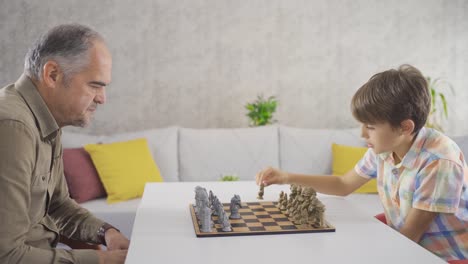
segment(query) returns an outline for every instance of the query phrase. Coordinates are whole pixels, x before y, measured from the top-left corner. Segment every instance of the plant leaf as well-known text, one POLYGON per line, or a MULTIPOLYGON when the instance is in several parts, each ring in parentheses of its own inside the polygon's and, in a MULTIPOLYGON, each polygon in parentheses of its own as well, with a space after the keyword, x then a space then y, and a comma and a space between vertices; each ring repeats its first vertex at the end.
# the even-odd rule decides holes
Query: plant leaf
POLYGON ((447 102, 445 97, 444 94, 440 93, 439 94, 439 95, 441 99, 445 116, 447 119, 448 117, 447 102))

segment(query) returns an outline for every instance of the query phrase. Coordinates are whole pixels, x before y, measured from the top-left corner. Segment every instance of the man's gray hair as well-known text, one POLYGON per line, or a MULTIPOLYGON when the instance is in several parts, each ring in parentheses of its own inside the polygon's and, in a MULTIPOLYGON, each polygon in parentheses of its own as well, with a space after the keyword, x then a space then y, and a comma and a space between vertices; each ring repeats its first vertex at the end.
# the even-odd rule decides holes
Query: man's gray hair
POLYGON ((89 64, 89 50, 93 44, 93 40, 103 40, 102 36, 98 33, 90 28, 79 24, 63 24, 55 27, 39 38, 37 42, 30 48, 25 58, 24 72, 29 77, 36 80, 42 80, 43 68, 46 63, 51 60, 55 61, 63 72, 65 84, 73 75, 79 72, 89 64))

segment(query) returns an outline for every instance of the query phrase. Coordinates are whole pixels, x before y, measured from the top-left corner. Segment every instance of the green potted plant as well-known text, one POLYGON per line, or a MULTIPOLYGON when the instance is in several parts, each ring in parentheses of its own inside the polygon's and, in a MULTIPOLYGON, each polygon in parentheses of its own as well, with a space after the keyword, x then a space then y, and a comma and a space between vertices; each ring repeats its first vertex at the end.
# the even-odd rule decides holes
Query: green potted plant
POLYGON ((246 104, 245 107, 248 111, 247 115, 250 120, 250 126, 260 126, 269 125, 278 121, 272 119, 275 112, 278 104, 278 102, 274 96, 271 96, 265 99, 263 95, 259 95, 255 101, 246 104))
POLYGON ((238 181, 239 179, 239 177, 235 175, 221 175, 220 180, 221 181, 238 181))
POLYGON ((453 86, 445 80, 441 78, 437 78, 433 79, 430 76, 426 77, 431 96, 431 107, 429 115, 426 124, 427 127, 433 128, 443 132, 444 131, 442 121, 448 119, 448 103, 446 97, 446 90, 449 89, 454 94, 453 86))

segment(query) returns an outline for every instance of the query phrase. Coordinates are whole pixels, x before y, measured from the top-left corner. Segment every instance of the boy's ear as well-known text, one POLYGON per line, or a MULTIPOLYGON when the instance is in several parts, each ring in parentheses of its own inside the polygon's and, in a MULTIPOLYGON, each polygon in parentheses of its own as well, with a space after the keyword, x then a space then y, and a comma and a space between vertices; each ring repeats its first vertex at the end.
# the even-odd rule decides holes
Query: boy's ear
POLYGON ((415 124, 413 120, 409 119, 407 119, 401 122, 401 130, 402 134, 409 135, 411 135, 413 132, 415 128, 415 124))

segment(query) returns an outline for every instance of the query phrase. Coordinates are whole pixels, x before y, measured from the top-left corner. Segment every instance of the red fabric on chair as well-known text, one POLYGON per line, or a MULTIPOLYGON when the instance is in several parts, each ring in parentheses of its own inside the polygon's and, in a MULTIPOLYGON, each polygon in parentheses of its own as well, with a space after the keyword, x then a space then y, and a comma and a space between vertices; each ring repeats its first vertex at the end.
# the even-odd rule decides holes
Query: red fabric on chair
POLYGON ((448 263, 453 264, 468 264, 468 259, 464 259, 466 260, 456 260, 448 261, 448 263))
POLYGON ((387 224, 386 218, 384 213, 380 213, 382 214, 379 214, 375 216, 374 217, 380 221, 385 224, 387 224))

